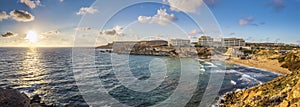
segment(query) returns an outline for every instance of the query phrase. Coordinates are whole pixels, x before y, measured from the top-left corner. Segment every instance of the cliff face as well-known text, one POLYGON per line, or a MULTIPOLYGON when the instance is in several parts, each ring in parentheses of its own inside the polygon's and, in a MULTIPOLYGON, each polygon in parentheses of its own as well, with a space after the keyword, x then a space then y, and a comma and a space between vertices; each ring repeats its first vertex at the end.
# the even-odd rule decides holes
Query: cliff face
POLYGON ((300 105, 300 78, 299 80, 295 86, 293 87, 291 91, 288 95, 280 105, 280 106, 284 107, 291 106, 299 107, 300 105))
POLYGON ((224 96, 224 98, 221 102, 220 106, 232 106, 245 107, 252 106, 250 107, 255 107, 260 106, 258 107, 277 106, 283 107, 296 106, 296 105, 300 106, 299 97, 300 99, 300 82, 299 77, 300 79, 300 75, 297 71, 297 73, 294 73, 279 77, 270 82, 260 85, 244 90, 236 92, 231 93, 224 96))
POLYGON ((300 105, 300 74, 299 63, 300 61, 299 52, 297 53, 290 53, 284 56, 280 57, 279 61, 282 62, 283 66, 293 71, 292 72, 291 74, 283 75, 267 83, 260 85, 247 89, 227 94, 223 97, 225 98, 220 101, 220 106, 226 106, 251 107, 269 107, 267 106, 276 107, 299 107, 300 105))
POLYGON ((208 48, 198 47, 192 47, 188 46, 180 47, 167 46, 166 43, 162 44, 155 43, 155 44, 144 43, 143 41, 139 42, 127 41, 128 42, 115 43, 111 43, 103 46, 95 47, 98 49, 110 49, 114 50, 111 52, 116 53, 122 54, 141 55, 145 55, 164 56, 169 56, 182 57, 186 57, 201 58, 206 59, 210 58, 211 54, 212 54, 212 50, 208 48))

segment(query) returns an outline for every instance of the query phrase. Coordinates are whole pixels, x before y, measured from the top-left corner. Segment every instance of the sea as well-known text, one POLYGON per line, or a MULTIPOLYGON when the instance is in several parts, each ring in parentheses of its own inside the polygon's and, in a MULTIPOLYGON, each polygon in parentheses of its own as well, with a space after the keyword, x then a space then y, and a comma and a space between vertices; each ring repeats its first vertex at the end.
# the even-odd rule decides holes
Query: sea
POLYGON ((44 103, 48 105, 62 106, 66 105, 85 106, 104 106, 108 107, 125 106, 135 106, 140 107, 149 106, 194 107, 212 105, 216 103, 220 96, 228 92, 234 91, 247 88, 270 81, 281 75, 266 70, 226 63, 220 60, 219 61, 199 60, 196 58, 181 58, 161 56, 125 55, 126 54, 107 53, 104 51, 96 49, 92 53, 94 60, 86 60, 85 56, 79 57, 74 57, 74 48, 32 48, 0 48, 0 88, 14 88, 26 94, 31 97, 35 95, 39 95, 44 103))

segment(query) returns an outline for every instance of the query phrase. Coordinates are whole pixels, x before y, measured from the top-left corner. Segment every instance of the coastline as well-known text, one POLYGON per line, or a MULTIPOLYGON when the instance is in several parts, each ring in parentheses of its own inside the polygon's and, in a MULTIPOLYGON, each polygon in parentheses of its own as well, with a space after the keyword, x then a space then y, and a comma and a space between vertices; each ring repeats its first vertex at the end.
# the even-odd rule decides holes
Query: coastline
POLYGON ((250 106, 270 106, 288 107, 294 105, 299 105, 300 101, 298 96, 300 92, 300 77, 299 73, 289 73, 291 74, 282 75, 278 77, 271 81, 248 88, 230 91, 219 97, 219 99, 215 105, 220 107, 235 106, 241 106, 245 105, 250 106))
POLYGON ((232 91, 220 96, 217 105, 221 107, 234 106, 272 106, 287 107, 300 105, 300 99, 299 95, 300 91, 300 72, 298 67, 293 65, 294 64, 298 63, 298 61, 290 60, 292 58, 296 59, 300 57, 298 57, 293 53, 283 57, 284 59, 281 64, 278 60, 272 60, 265 57, 258 57, 257 60, 241 60, 236 58, 227 60, 226 62, 235 64, 248 66, 258 68, 260 68, 284 74, 268 82, 254 86, 249 88, 236 91, 232 91), (282 68, 282 64, 284 65, 282 68), (290 69, 288 70, 284 68, 290 69))
MULTIPOLYGON (((264 61, 250 60, 242 60, 238 58, 230 58, 232 59, 227 59, 223 61, 230 64, 235 64, 241 66, 257 69, 259 69, 274 73, 280 75, 276 78, 273 79, 275 80, 279 78, 283 78, 286 77, 283 75, 290 75, 292 72, 285 68, 282 68, 277 60, 267 60, 265 59, 264 61), (270 63, 272 63, 274 64, 269 66, 270 63), (269 65, 267 67, 266 65, 269 65)), ((259 84, 255 86, 247 88, 232 90, 233 91, 229 91, 219 96, 217 103, 213 104, 215 106, 225 106, 223 105, 222 105, 227 98, 224 97, 228 97, 226 96, 231 95, 239 92, 243 92, 247 90, 247 89, 251 89, 262 86, 264 84, 268 84, 272 82, 273 81, 271 81, 261 84, 259 84)))
POLYGON ((242 60, 237 58, 232 58, 224 61, 227 63, 228 63, 240 65, 244 66, 257 68, 265 70, 270 71, 277 73, 284 74, 289 74, 292 72, 287 69, 280 66, 282 65, 276 60, 266 60, 268 59, 260 60, 254 60, 250 59, 246 60, 242 60))

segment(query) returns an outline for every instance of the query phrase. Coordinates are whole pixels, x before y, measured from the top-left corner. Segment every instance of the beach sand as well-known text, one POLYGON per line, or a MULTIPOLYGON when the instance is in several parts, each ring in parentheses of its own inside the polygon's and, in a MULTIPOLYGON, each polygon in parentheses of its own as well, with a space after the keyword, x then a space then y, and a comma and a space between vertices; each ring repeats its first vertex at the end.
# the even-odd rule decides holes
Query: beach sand
POLYGON ((251 59, 246 60, 242 60, 238 58, 232 58, 228 60, 225 60, 225 62, 239 65, 247 66, 263 69, 270 71, 272 71, 278 73, 284 74, 288 74, 292 73, 287 69, 280 66, 282 65, 277 61, 279 60, 272 60, 265 58, 257 58, 257 60, 251 59))

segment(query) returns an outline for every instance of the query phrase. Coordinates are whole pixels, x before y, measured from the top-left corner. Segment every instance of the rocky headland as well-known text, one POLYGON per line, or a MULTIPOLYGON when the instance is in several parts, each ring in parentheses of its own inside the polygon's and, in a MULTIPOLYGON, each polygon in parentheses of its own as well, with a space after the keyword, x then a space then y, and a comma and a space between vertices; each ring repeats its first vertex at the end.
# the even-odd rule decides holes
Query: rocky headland
MULTIPOLYGON (((106 45, 96 47, 96 49, 100 49, 109 50, 114 53, 122 54, 139 55, 161 56, 183 57, 189 57, 205 59, 211 58, 210 57, 212 53, 212 50, 208 48, 202 47, 182 46, 168 46, 168 43, 151 43, 154 41, 148 41, 145 43, 142 41, 126 41, 122 42, 110 43, 106 45)), ((108 51, 104 51, 102 52, 106 52, 108 51)))
POLYGON ((279 56, 276 59, 281 63, 281 67, 288 68, 291 72, 280 76, 269 82, 250 88, 234 92, 229 93, 223 96, 223 97, 220 101, 220 106, 223 107, 278 107, 299 107, 300 105, 300 52, 291 52, 287 54, 279 56))
POLYGON ((18 89, 6 88, 0 88, 0 107, 90 107, 87 105, 75 105, 69 104, 65 105, 55 104, 45 104, 42 99, 39 95, 34 95, 30 97, 26 94, 17 90, 18 89))

